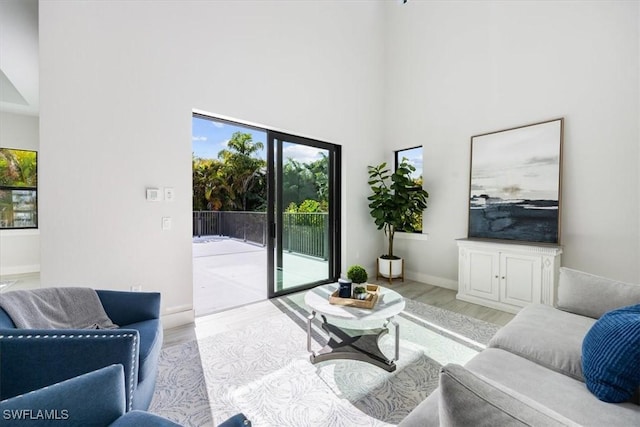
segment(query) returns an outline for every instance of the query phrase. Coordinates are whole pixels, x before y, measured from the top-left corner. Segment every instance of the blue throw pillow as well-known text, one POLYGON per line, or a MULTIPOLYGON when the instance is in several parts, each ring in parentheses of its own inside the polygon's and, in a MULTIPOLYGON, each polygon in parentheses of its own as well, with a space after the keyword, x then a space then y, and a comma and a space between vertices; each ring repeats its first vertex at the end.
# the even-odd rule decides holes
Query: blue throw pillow
POLYGON ((582 360, 583 372, 588 389, 600 400, 612 403, 619 403, 631 399, 640 384, 640 304, 609 311, 604 314, 592 327, 584 338, 582 349, 582 360))

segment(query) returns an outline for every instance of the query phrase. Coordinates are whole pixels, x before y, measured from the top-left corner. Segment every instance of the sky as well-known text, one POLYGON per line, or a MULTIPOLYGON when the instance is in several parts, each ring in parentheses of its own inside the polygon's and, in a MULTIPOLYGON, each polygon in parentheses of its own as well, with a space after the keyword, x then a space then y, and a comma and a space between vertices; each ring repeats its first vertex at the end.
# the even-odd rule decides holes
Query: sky
POLYGON ((399 151, 399 156, 398 160, 400 161, 404 158, 406 158, 409 164, 413 165, 417 169, 411 174, 412 178, 416 179, 422 176, 423 170, 423 150, 422 146, 410 149, 404 150, 399 151))
MULTIPOLYGON (((253 142, 262 142, 265 148, 260 152, 257 153, 260 158, 266 159, 266 154, 267 138, 266 131, 262 131, 250 128, 212 120, 194 117, 192 120, 192 152, 196 157, 214 159, 218 158, 218 153, 223 149, 227 148, 227 144, 233 133, 238 131, 251 134, 253 142)), ((291 158, 301 163, 310 163, 321 158, 321 152, 327 154, 327 150, 323 150, 308 146, 284 142, 283 147, 284 159, 291 158)))
POLYGON ((265 160, 266 156, 266 132, 216 121, 194 117, 192 120, 192 152, 196 157, 212 159, 217 159, 219 151, 227 148, 227 144, 233 133, 238 131, 252 134, 253 142, 262 142, 265 147, 258 155, 265 160))

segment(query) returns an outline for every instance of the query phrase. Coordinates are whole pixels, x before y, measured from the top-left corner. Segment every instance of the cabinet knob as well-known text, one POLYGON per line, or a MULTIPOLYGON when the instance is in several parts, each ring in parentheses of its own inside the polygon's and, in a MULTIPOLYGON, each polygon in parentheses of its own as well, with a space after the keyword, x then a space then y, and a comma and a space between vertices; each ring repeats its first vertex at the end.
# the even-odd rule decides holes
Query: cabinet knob
POLYGON ((495 278, 498 278, 498 275, 496 275, 495 278))
POLYGON ((504 280, 505 278, 505 276, 503 276, 500 278, 504 280))

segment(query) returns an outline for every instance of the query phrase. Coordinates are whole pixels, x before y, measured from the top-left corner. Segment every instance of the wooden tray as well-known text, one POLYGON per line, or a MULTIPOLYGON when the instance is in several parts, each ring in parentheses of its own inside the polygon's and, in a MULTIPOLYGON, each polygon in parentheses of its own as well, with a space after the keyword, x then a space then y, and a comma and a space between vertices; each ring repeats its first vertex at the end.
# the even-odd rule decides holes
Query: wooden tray
POLYGON ((365 308, 369 309, 373 308, 377 301, 379 296, 379 286, 367 284, 366 289, 368 294, 366 299, 363 300, 351 298, 342 298, 338 296, 339 291, 337 290, 330 295, 329 300, 330 304, 361 308, 365 308))

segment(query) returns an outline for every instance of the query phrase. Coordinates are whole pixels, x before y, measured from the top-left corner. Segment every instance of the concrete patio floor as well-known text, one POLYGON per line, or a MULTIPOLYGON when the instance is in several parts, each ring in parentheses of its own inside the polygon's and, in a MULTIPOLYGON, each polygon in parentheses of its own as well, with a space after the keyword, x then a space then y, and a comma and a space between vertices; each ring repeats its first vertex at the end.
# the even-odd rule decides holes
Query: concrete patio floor
MULTIPOLYGON (((267 299, 267 252, 266 247, 218 236, 205 236, 193 239, 193 305, 196 316, 202 316, 267 299)), ((327 277, 328 265, 326 261, 300 255, 285 253, 283 257, 283 284, 286 289, 299 284, 317 281, 327 277)), ((39 272, 19 275, 5 275, 0 278, 0 292, 6 292, 10 290, 32 289, 41 287, 39 272)))
MULTIPOLYGON (((262 246, 218 236, 201 236, 193 239, 193 270, 194 310, 197 317, 267 299, 267 250, 262 246)), ((301 255, 285 253, 283 257, 283 287, 288 288, 300 284, 320 280, 328 276, 328 263, 322 260, 301 255)))

